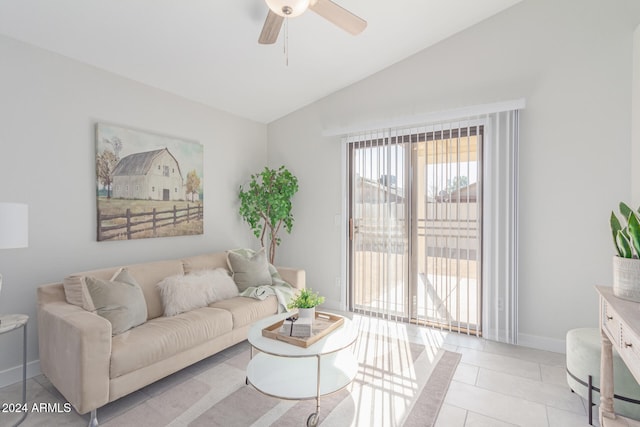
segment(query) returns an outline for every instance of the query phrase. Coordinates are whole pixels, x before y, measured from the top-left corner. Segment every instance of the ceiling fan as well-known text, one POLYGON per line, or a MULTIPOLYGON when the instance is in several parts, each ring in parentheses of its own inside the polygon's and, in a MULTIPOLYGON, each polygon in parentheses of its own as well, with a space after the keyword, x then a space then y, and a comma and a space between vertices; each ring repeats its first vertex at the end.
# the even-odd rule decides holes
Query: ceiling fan
POLYGON ((269 11, 259 38, 259 44, 272 44, 276 42, 285 18, 290 18, 298 16, 309 9, 346 31, 354 35, 361 33, 367 27, 367 22, 363 19, 357 16, 330 0, 265 0, 269 8, 269 11))

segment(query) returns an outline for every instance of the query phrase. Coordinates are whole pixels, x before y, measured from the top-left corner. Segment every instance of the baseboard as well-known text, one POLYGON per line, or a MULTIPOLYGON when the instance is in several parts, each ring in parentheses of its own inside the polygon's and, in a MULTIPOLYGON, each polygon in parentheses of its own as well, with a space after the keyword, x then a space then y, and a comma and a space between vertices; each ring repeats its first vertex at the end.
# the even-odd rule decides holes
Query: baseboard
MULTIPOLYGON (((0 388, 5 387, 12 384, 21 382, 23 378, 22 365, 21 365, 1 371, 0 372, 0 388)), ((27 363, 27 378, 31 378, 40 374, 41 373, 39 360, 35 360, 27 363)))
POLYGON ((541 350, 550 351, 563 354, 566 353, 566 341, 562 339, 557 339, 526 334, 519 333, 518 336, 518 345, 537 349, 541 350))

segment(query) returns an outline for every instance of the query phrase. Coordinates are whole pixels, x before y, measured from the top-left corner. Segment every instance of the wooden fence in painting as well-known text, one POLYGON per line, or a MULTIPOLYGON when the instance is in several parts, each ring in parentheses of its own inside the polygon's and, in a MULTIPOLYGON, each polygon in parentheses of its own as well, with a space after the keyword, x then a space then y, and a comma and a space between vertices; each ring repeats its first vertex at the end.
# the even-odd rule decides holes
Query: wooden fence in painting
POLYGON ((152 211, 144 212, 132 212, 128 208, 124 214, 102 214, 100 210, 97 211, 97 235, 98 241, 114 239, 132 239, 133 234, 151 231, 155 236, 156 230, 162 227, 173 226, 186 222, 203 219, 203 208, 201 204, 194 206, 187 205, 187 207, 179 209, 174 204, 173 209, 163 210, 158 210, 154 207, 152 211))

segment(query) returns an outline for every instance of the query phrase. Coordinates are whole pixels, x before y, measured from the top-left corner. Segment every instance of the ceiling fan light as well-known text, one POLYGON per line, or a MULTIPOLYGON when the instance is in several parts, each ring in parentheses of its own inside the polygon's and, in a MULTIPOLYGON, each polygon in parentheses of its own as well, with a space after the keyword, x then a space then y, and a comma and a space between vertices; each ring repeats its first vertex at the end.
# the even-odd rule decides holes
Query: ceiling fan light
POLYGON ((289 18, 298 16, 302 14, 309 7, 310 0, 265 0, 270 10, 278 15, 289 18))

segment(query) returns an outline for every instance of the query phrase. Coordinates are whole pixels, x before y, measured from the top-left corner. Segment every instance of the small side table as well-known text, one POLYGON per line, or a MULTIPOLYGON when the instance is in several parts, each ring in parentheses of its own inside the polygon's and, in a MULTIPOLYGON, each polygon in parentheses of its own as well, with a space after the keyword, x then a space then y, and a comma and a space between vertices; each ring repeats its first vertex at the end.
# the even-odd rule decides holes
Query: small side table
MULTIPOLYGON (((0 335, 4 334, 22 327, 23 329, 23 373, 22 396, 22 402, 23 408, 26 403, 26 383, 27 351, 27 323, 29 318, 27 315, 19 314, 5 314, 0 316, 0 335)), ((23 414, 14 426, 17 426, 23 422, 27 415, 28 411, 23 411, 23 414)))

